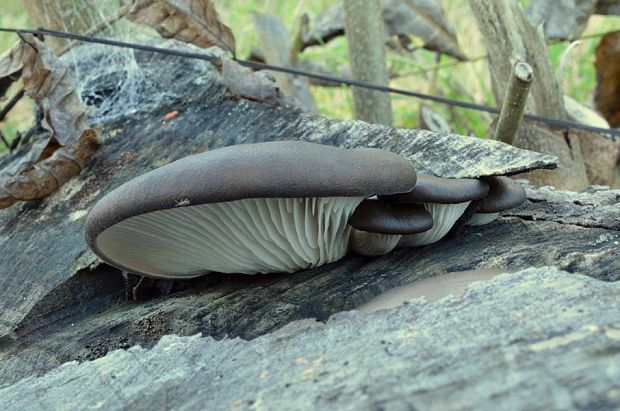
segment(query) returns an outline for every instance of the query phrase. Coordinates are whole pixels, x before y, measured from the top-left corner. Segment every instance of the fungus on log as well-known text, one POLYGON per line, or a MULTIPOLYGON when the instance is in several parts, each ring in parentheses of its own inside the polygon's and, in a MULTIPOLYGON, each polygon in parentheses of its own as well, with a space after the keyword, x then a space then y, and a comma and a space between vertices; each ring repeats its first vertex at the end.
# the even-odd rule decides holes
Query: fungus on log
POLYGON ((354 212, 349 223, 352 227, 350 246, 352 251, 362 255, 373 256, 386 254, 394 249, 402 235, 420 233, 432 229, 433 221, 431 214, 422 206, 407 204, 391 204, 377 199, 370 199, 362 202, 354 212))
MULTIPOLYGON (((132 76, 127 76, 127 69, 107 47, 96 45, 75 47, 75 57, 62 56, 82 86, 82 95, 89 106, 89 121, 100 125, 104 143, 94 161, 60 190, 39 201, 0 210, 0 239, 3 251, 0 255, 0 338, 10 335, 18 324, 24 324, 21 333, 34 326, 39 315, 50 310, 51 301, 62 301, 62 305, 70 305, 77 300, 71 291, 80 285, 80 295, 89 295, 89 301, 101 297, 104 290, 116 283, 123 284, 119 271, 105 264, 90 251, 84 239, 85 217, 97 201, 128 180, 186 156, 227 146, 278 140, 299 140, 346 148, 377 147, 402 155, 418 172, 453 178, 477 178, 487 175, 507 175, 542 167, 553 168, 556 161, 554 157, 512 147, 496 141, 418 130, 397 129, 355 121, 340 121, 303 113, 297 108, 279 104, 273 93, 253 93, 268 99, 246 98, 230 91, 232 83, 227 71, 205 61, 157 55, 142 51, 132 52, 132 76), (162 123, 162 117, 173 110, 179 112, 175 118, 162 123), (97 284, 85 285, 85 277, 93 279, 97 284), (56 296, 57 292, 66 294, 66 298, 56 296)), ((370 267, 358 268, 360 258, 352 257, 331 267, 319 268, 309 273, 301 272, 295 281, 309 275, 321 277, 350 277, 356 272, 369 272, 370 267)), ((303 315, 319 315, 306 309, 310 304, 317 309, 333 310, 336 306, 326 300, 308 303, 308 288, 299 287, 304 297, 290 303, 300 308, 303 315)), ((239 312, 241 306, 225 304, 227 308, 218 321, 208 320, 211 325, 188 329, 191 334, 201 330, 214 330, 229 318, 228 313, 239 312)), ((154 39, 143 43, 155 46, 191 51, 196 49, 174 40, 154 39)), ((236 276, 226 283, 237 287, 271 280, 262 276, 236 276)), ((21 149, 0 157, 0 167, 10 167, 19 162, 21 149)), ((82 353, 85 348, 70 344, 70 351, 82 353)), ((75 345, 84 341, 73 335, 60 341, 74 340, 75 345)), ((0 376, 22 368, 1 368, 0 376)), ((412 253, 410 261, 420 261, 416 250, 406 250, 412 253)), ((214 48, 203 52, 214 56, 222 52, 214 48)), ((341 294, 330 292, 330 296, 343 303, 341 294)), ((194 281, 210 282, 214 277, 210 275, 194 281)), ((248 316, 249 326, 260 319, 248 316)), ((261 74, 248 73, 251 81, 261 74)), ((118 296, 112 294, 109 301, 117 301, 118 296)), ((513 234, 509 238, 514 242, 519 234, 513 234)), ((113 322, 124 321, 117 314, 113 322)), ((274 302, 274 294, 265 294, 274 302)), ((44 352, 56 352, 50 346, 44 352)), ((281 312, 290 318, 288 309, 281 312)), ((266 315, 272 324, 274 316, 266 315)), ((190 315, 185 312, 181 316, 187 319, 190 315)), ((400 285, 390 280, 390 286, 400 285)), ((249 294, 254 301, 257 295, 249 294)), ((279 311, 275 306, 268 310, 279 311)))
POLYGON ((470 225, 484 225, 496 220, 500 212, 515 208, 522 204, 525 200, 526 194, 523 187, 510 178, 501 176, 496 177, 488 177, 483 179, 489 185, 489 192, 487 196, 473 203, 471 208, 476 211, 468 223, 470 225))
POLYGON ((433 228, 421 233, 406 235, 401 238, 397 247, 412 247, 426 245, 439 241, 446 235, 468 207, 471 201, 484 197, 488 191, 488 185, 478 179, 447 179, 420 174, 414 190, 408 193, 379 197, 386 201, 403 204, 422 204, 432 216, 434 223, 433 228))
POLYGON ((249 274, 275 272, 291 272, 328 263, 342 258, 348 250, 350 228, 347 223, 359 203, 367 196, 408 192, 414 188, 416 173, 410 163, 396 154, 376 149, 349 150, 306 142, 284 141, 233 146, 186 157, 131 180, 107 195, 94 206, 86 222, 87 241, 96 254, 109 263, 124 270, 148 276, 170 278, 190 278, 212 271, 249 274))

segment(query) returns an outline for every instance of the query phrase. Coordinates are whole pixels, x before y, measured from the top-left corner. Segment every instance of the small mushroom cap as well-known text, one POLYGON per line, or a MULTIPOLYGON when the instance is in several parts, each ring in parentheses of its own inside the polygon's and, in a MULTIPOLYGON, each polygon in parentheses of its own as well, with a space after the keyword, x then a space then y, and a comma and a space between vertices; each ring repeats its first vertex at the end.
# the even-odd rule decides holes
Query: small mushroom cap
POLYGON ((270 142, 231 146, 186 157, 156 169, 127 182, 108 194, 95 205, 89 214, 86 224, 86 238, 91 248, 95 248, 95 239, 101 232, 115 224, 135 216, 176 207, 224 202, 254 198, 366 197, 379 194, 386 195, 411 191, 416 183, 416 173, 410 162, 397 154, 383 150, 370 148, 350 149, 298 141, 276 141, 270 142))
POLYGON ((351 226, 359 230, 374 233, 381 234, 400 235, 418 233, 426 231, 432 228, 433 224, 433 220, 431 215, 423 206, 415 204, 391 204, 378 200, 364 200, 356 209, 349 222, 351 226))
POLYGON ((477 213, 495 213, 514 208, 520 205, 525 201, 526 195, 524 188, 509 177, 502 176, 486 177, 485 180, 490 188, 489 193, 486 197, 478 201, 477 213))
POLYGON ((477 179, 448 179, 427 175, 418 175, 418 179, 414 188, 411 192, 386 196, 380 196, 379 198, 392 203, 428 203, 451 204, 461 203, 478 199, 487 195, 489 188, 486 183, 477 179))

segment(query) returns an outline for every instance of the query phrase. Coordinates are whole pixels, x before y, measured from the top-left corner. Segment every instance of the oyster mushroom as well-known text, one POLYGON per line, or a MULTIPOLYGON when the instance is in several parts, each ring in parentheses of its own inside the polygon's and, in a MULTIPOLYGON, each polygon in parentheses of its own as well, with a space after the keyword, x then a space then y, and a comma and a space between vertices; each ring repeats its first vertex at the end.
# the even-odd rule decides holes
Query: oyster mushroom
POLYGON ((434 224, 431 229, 421 233, 405 235, 399 240, 397 247, 411 247, 427 245, 438 241, 448 233, 454 224, 467 208, 472 201, 484 197, 488 191, 488 184, 476 179, 447 179, 425 175, 418 175, 418 180, 412 192, 378 197, 388 202, 402 204, 414 204, 423 205, 432 216, 434 224))
POLYGON ((484 180, 489 186, 489 191, 488 195, 472 204, 472 206, 476 211, 468 222, 469 225, 485 225, 497 219, 499 215, 499 212, 514 208, 520 205, 525 201, 526 195, 525 191, 523 187, 510 178, 504 176, 486 177, 484 180))
POLYGON ((344 149, 299 141, 280 141, 232 146, 186 157, 133 179, 108 194, 93 207, 86 221, 86 239, 93 251, 106 262, 121 269, 147 276, 169 278, 191 278, 212 271, 249 274, 273 272, 291 272, 324 264, 341 258, 347 252, 350 230, 347 221, 363 199, 376 194, 390 194, 411 191, 416 182, 416 172, 408 161, 393 153, 376 149, 344 149))
POLYGON ((422 206, 411 204, 392 204, 377 200, 368 199, 362 202, 356 209, 349 222, 352 227, 350 241, 351 250, 361 255, 374 256, 386 254, 394 249, 402 235, 424 232, 433 226, 433 220, 429 212, 422 206))

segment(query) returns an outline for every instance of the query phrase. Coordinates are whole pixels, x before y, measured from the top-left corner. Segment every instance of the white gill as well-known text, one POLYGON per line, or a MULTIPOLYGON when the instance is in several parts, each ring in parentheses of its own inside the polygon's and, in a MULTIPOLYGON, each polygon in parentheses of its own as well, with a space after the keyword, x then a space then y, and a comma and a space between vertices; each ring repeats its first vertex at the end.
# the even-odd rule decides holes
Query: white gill
POLYGON ((422 246, 434 243, 442 239, 448 233, 455 223, 465 211, 470 203, 470 201, 454 204, 423 203, 423 205, 432 216, 433 220, 433 226, 431 229, 421 233, 407 235, 403 235, 396 247, 413 247, 422 246))
POLYGON ((330 197, 326 198, 276 198, 239 200, 230 202, 179 207, 139 215, 123 221, 103 231, 96 239, 97 246, 103 254, 132 271, 150 276, 169 278, 191 278, 211 271, 248 274, 275 272, 293 272, 338 260, 347 253, 350 231, 347 221, 364 197, 330 197))

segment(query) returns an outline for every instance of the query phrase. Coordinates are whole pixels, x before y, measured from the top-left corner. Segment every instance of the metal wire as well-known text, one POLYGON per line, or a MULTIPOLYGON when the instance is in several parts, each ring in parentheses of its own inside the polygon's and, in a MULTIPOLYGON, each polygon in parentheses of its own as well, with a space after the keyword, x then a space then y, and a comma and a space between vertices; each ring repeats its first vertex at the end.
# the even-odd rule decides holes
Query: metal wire
MULTIPOLYGON (((274 71, 316 79, 351 86, 408 96, 452 106, 496 114, 501 113, 499 108, 477 103, 461 101, 433 95, 356 80, 343 78, 311 72, 294 68, 285 67, 245 60, 237 59, 233 56, 233 60, 239 64, 249 68, 274 71)), ((91 36, 45 29, 24 29, 0 28, 0 32, 25 33, 63 38, 84 42, 100 44, 116 47, 126 48, 186 58, 205 60, 213 63, 217 62, 218 58, 202 53, 197 53, 157 47, 102 38, 98 38, 91 36)), ((598 127, 526 113, 524 119, 546 124, 550 126, 584 130, 598 133, 614 141, 620 136, 620 130, 615 129, 598 127)))

